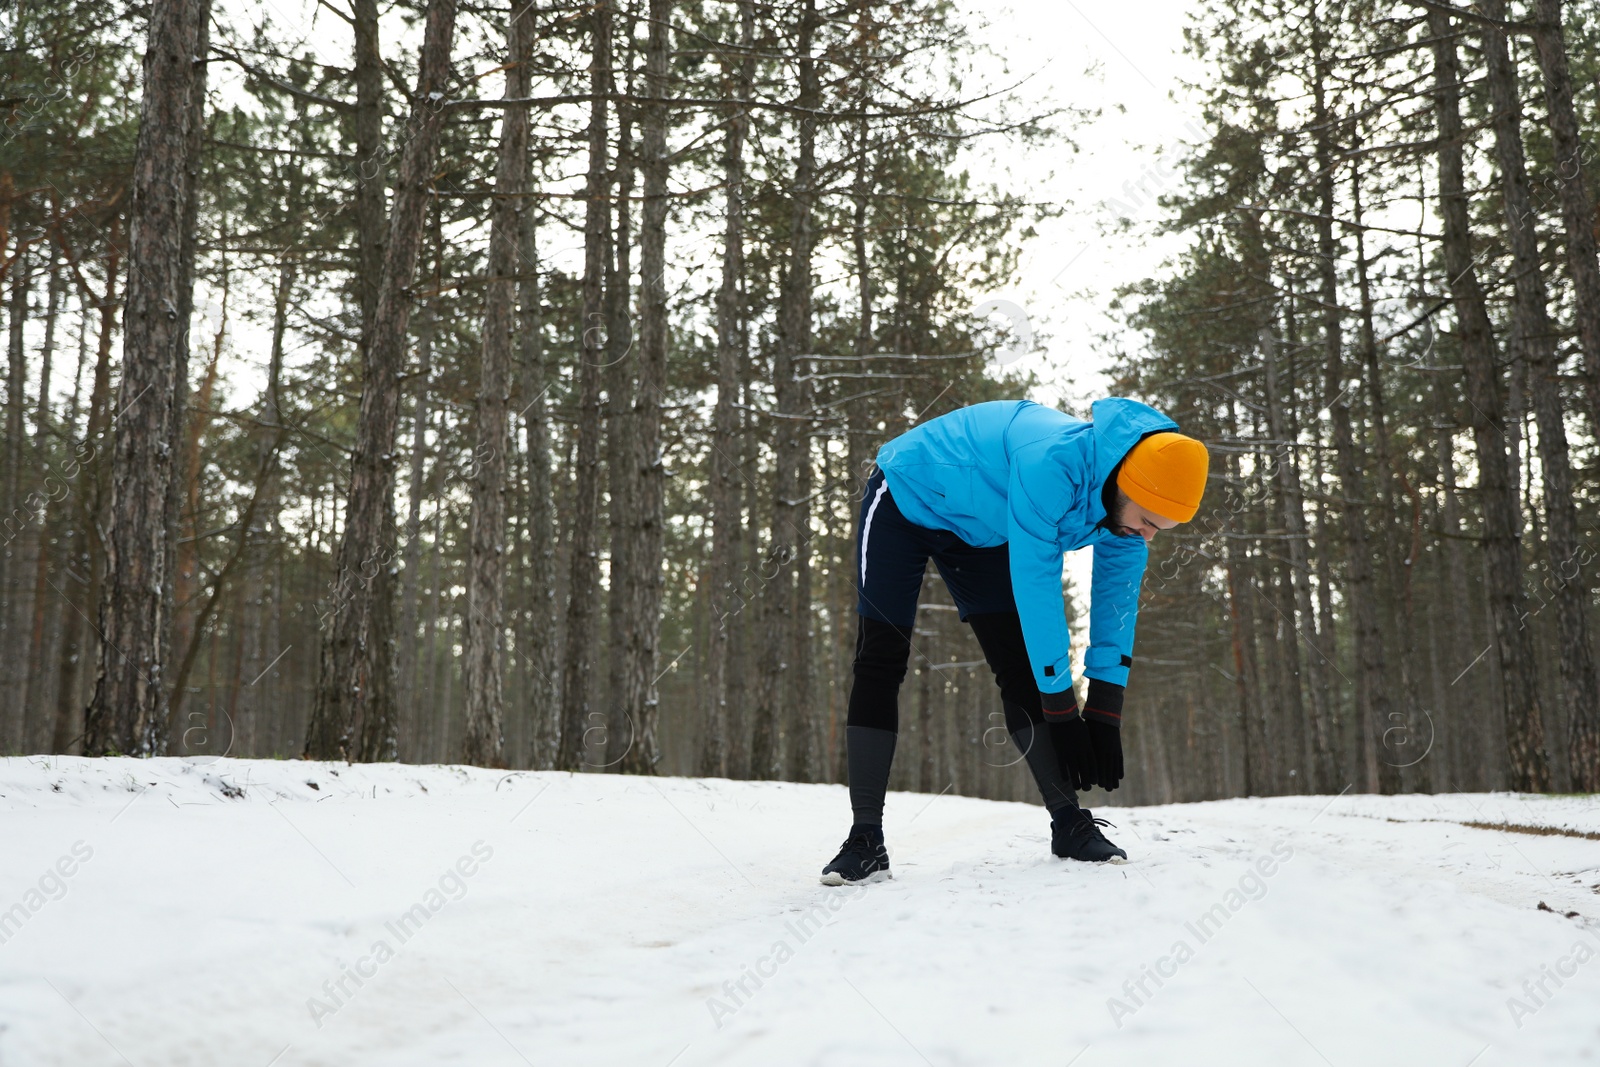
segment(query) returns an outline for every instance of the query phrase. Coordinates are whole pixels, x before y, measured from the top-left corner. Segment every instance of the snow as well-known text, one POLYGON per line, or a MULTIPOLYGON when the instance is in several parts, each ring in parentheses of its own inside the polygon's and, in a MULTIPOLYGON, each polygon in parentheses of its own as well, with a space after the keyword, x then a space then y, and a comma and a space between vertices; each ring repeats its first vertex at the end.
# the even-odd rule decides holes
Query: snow
POLYGON ((869 887, 821 887, 815 876, 842 840, 850 816, 843 786, 289 761, 57 758, 0 759, 0 1065, 613 1064, 677 1067, 707 1064, 1442 1065, 1592 1064, 1600 1052, 1600 807, 1593 797, 1481 795, 1292 797, 1102 810, 1133 862, 1093 867, 1052 858, 1042 808, 950 796, 891 793, 885 821, 896 877, 869 887), (1548 835, 1464 826, 1467 821, 1563 829, 1548 835))

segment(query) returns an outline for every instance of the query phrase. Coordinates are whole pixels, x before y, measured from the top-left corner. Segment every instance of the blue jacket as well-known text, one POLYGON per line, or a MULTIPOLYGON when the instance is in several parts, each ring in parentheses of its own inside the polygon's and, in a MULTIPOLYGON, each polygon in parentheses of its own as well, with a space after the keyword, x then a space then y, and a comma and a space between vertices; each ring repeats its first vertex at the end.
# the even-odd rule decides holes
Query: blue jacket
POLYGON ((973 546, 990 547, 1008 543, 1013 591, 1036 684, 1041 693, 1057 693, 1071 687, 1070 645, 1061 580, 1063 552, 1094 545, 1089 646, 1085 656, 1084 676, 1125 686, 1132 655, 1139 592, 1148 551, 1143 538, 1119 536, 1098 525, 1106 516, 1101 492, 1113 469, 1142 436, 1153 431, 1177 430, 1177 423, 1145 404, 1113 397, 1093 403, 1091 423, 1030 401, 995 401, 958 409, 922 424, 884 444, 875 456, 901 512, 914 524, 952 531, 973 546))

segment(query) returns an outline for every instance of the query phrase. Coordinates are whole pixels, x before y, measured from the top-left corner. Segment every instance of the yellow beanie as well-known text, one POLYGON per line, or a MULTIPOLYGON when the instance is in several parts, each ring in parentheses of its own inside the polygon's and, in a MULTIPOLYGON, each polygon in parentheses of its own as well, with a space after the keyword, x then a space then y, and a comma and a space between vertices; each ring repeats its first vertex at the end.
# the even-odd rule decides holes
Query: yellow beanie
POLYGON ((1116 484, 1134 502, 1153 513, 1178 522, 1188 522, 1197 511, 1205 488, 1208 470, 1208 451, 1201 442, 1177 432, 1162 432, 1145 437, 1130 450, 1122 463, 1116 484))

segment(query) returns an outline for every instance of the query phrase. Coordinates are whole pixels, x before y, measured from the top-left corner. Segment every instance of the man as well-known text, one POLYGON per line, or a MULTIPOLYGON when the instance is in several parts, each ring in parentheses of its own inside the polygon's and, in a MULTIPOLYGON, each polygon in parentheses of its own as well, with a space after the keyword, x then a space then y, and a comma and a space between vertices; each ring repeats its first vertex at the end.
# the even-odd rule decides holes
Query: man
POLYGON ((959 409, 923 424, 881 446, 861 500, 856 573, 859 625, 847 722, 848 777, 854 823, 838 856, 822 870, 823 884, 861 883, 890 877, 881 816, 898 730, 898 690, 908 667, 919 592, 927 560, 932 557, 964 621, 971 625, 1000 688, 1008 732, 1024 754, 1052 819, 1052 851, 1056 856, 1094 862, 1128 859, 1099 829, 1108 823, 1078 805, 1075 789, 1116 788, 1124 774, 1120 730, 1123 692, 1132 658, 1138 596, 1150 538, 1194 517, 1205 487, 1209 456, 1202 443, 1178 433, 1176 422, 1136 400, 1112 398, 1094 402, 1089 423, 1030 401, 990 402, 959 409), (1093 544, 1089 646, 1084 657, 1088 696, 1081 712, 1074 693, 1061 576, 1062 554, 1093 544))

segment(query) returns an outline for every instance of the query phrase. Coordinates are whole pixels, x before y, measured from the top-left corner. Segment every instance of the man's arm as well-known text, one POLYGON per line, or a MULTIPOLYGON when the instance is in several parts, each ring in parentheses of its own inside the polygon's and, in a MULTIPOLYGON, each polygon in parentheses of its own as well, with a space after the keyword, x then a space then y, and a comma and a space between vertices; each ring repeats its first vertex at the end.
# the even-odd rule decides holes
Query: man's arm
POLYGON ((1126 684, 1132 659, 1140 589, 1148 555, 1147 545, 1141 537, 1112 536, 1095 542, 1091 588, 1090 643, 1085 655, 1085 675, 1091 683, 1085 712, 1108 721, 1120 721, 1123 688, 1126 684))
MULTIPOLYGON (((1059 546, 1055 504, 1041 508, 1036 496, 1041 488, 1036 479, 1031 492, 1023 483, 1020 472, 1024 464, 1013 461, 1008 488, 1008 529, 1009 563, 1013 589, 1031 667, 1047 719, 1067 719, 1077 714, 1076 700, 1072 687, 1069 632, 1066 622, 1061 580, 1062 552, 1059 546)), ((1042 487, 1051 496, 1061 497, 1068 486, 1047 484, 1042 487)))

